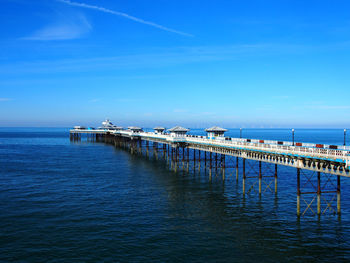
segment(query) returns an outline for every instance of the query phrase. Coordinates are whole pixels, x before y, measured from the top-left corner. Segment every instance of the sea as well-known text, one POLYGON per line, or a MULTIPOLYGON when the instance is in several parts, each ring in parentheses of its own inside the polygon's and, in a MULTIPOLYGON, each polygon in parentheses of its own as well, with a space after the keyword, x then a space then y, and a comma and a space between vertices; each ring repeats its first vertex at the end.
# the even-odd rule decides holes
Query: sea
MULTIPOLYGON (((257 179, 252 177, 247 180, 248 193, 243 197, 241 171, 237 182, 234 167, 235 158, 227 158, 227 169, 224 176, 219 170, 209 175, 205 167, 173 170, 163 159, 132 154, 126 150, 109 145, 84 139, 77 141, 69 141, 69 128, 0 128, 0 262, 305 262, 350 262, 350 178, 341 177, 341 195, 342 215, 335 214, 336 206, 335 193, 322 194, 322 216, 315 215, 316 202, 314 193, 302 195, 302 213, 307 207, 307 203, 311 202, 310 208, 299 219, 296 215, 296 169, 278 166, 278 192, 274 192, 274 178, 266 176, 273 174, 273 167, 263 164, 263 193, 260 197, 256 191, 257 179)), ((328 144, 343 145, 343 129, 295 129, 295 141, 328 144)), ((291 129, 242 129, 242 137, 256 139, 291 140, 291 129)), ((316 184, 314 172, 302 171, 302 189, 312 189, 316 184)), ((336 176, 321 175, 322 189, 334 190, 336 176)), ((257 163, 251 162, 246 166, 252 176, 257 171, 257 163)), ((239 137, 240 129, 229 129, 226 136, 239 137)), ((203 129, 191 129, 192 134, 204 135, 203 129)))

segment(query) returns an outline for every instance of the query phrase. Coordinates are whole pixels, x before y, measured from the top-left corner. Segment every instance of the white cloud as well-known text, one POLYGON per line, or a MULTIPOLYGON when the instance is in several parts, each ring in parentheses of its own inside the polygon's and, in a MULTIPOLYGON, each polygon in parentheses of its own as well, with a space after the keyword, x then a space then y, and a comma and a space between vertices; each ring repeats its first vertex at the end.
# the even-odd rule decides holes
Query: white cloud
POLYGON ((163 26, 155 23, 138 18, 122 12, 116 11, 111 10, 106 8, 92 5, 90 5, 83 3, 74 2, 67 0, 58 0, 56 1, 60 2, 73 6, 79 7, 96 10, 101 12, 108 13, 114 15, 123 17, 130 20, 150 26, 166 31, 170 32, 189 37, 193 37, 193 35, 180 31, 163 26))
POLYGON ((94 99, 89 100, 90 103, 95 103, 101 101, 101 99, 96 98, 94 99))
POLYGON ((350 109, 350 106, 348 105, 315 105, 313 106, 309 106, 309 108, 313 109, 330 110, 341 110, 350 109))
MULTIPOLYGON (((278 49, 281 53, 283 49, 280 44, 252 44, 248 45, 239 45, 207 46, 178 47, 163 49, 155 49, 153 52, 129 54, 123 54, 119 56, 99 57, 76 58, 53 60, 47 60, 31 62, 23 61, 4 65, 0 65, 0 75, 3 74, 34 73, 61 72, 80 72, 115 71, 121 69, 156 68, 174 65, 193 63, 199 63, 217 61, 231 61, 248 57, 264 56, 275 55, 278 49)), ((286 53, 290 52, 290 47, 288 44, 284 52, 286 53)))
POLYGON ((294 98, 292 96, 286 95, 281 95, 280 96, 276 96, 272 97, 275 99, 279 99, 282 100, 294 98))
POLYGON ((9 98, 0 98, 0 102, 10 101, 13 99, 9 98))
POLYGON ((184 113, 188 112, 188 110, 184 109, 174 109, 173 112, 176 113, 184 113))
POLYGON ((117 102, 124 103, 128 103, 139 102, 140 100, 141 99, 131 98, 120 98, 116 99, 117 102))
POLYGON ((28 40, 44 41, 55 40, 64 40, 80 38, 86 34, 91 30, 91 26, 87 20, 86 17, 81 14, 77 15, 69 16, 59 18, 59 20, 40 29, 36 31, 31 35, 21 39, 28 40))

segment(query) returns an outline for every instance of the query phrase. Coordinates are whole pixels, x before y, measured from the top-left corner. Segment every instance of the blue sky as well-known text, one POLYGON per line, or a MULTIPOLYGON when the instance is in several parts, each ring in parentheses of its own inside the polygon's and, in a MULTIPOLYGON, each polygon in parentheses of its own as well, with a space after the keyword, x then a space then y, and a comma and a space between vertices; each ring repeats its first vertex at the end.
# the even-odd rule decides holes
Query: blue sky
POLYGON ((0 126, 45 126, 98 125, 106 116, 119 125, 136 125, 148 127, 158 124, 168 126, 178 124, 190 127, 206 127, 214 124, 226 127, 324 127, 337 128, 350 127, 350 1, 319 1, 217 0, 213 1, 169 0, 78 0, 74 1, 38 0, 0 0, 1 7, 0 12, 0 126))

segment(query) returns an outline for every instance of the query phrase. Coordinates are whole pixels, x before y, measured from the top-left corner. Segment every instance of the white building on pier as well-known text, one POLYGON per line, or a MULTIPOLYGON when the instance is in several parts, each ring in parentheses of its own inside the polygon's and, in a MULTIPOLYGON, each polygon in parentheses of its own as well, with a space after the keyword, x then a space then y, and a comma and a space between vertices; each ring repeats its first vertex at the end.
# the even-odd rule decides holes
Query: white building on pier
POLYGON ((212 127, 204 130, 207 132, 207 138, 210 139, 223 139, 224 137, 224 133, 228 130, 217 126, 214 126, 212 127))
POLYGON ((130 126, 129 128, 128 126, 128 131, 129 129, 132 133, 133 134, 137 134, 143 132, 143 129, 139 127, 134 126, 130 126))
POLYGON ((176 126, 168 130, 170 132, 170 136, 173 137, 185 137, 186 133, 190 130, 188 129, 180 126, 176 126))
POLYGON ((156 126, 158 127, 152 128, 154 129, 156 134, 163 134, 165 130, 165 128, 163 127, 156 126))

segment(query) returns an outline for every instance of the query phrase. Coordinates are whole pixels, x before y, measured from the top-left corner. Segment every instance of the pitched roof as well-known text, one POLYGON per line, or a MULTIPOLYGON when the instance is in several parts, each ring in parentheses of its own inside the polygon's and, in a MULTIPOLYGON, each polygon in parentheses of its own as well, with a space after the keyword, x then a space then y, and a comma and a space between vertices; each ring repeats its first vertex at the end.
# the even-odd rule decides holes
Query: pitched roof
POLYGON ((165 128, 164 127, 160 127, 158 126, 152 129, 157 130, 165 130, 165 128))
POLYGON ((225 132, 228 130, 217 126, 213 126, 213 127, 205 129, 206 132, 225 132))
POLYGON ((180 126, 176 126, 168 130, 171 132, 187 132, 190 130, 180 126))

